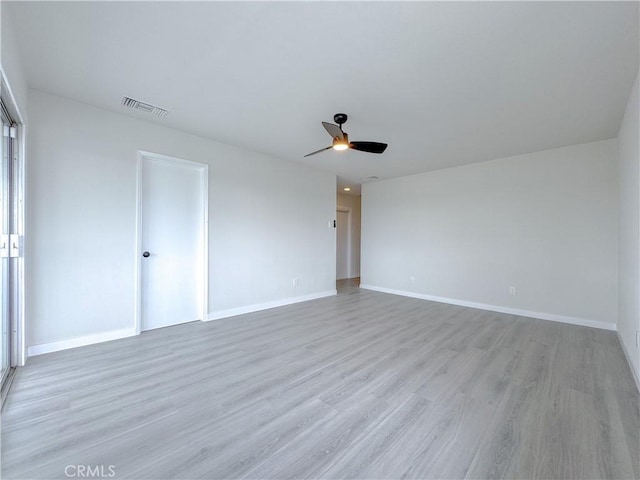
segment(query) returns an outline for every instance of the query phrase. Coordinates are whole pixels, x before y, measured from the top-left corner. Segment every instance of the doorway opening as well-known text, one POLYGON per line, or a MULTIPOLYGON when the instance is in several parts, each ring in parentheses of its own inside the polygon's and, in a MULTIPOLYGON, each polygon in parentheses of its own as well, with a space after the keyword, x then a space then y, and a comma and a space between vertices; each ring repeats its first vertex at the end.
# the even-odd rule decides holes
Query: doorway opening
POLYGON ((339 294, 349 290, 357 289, 359 285, 360 269, 360 263, 361 197, 357 195, 337 194, 336 221, 336 288, 339 294))
POLYGON ((336 213, 336 279, 337 281, 351 278, 351 259, 352 255, 351 248, 351 209, 347 207, 338 206, 336 213))

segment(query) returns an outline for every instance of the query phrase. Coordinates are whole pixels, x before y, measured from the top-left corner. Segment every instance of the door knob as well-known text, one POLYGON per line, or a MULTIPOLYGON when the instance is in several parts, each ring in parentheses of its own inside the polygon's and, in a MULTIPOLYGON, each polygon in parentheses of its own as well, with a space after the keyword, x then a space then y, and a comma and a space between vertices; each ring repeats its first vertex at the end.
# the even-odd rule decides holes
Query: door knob
POLYGON ((146 258, 150 256, 150 252, 146 251, 141 255, 146 258))

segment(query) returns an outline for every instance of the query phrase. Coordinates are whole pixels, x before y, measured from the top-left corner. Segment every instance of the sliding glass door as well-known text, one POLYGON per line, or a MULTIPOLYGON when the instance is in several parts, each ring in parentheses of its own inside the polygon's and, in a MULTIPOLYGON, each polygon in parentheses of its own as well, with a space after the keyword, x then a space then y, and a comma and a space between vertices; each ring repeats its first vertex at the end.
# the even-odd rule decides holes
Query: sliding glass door
POLYGON ((16 342, 19 282, 18 283, 20 250, 19 221, 19 200, 20 196, 19 187, 19 175, 17 151, 17 128, 3 102, 0 102, 2 123, 2 155, 0 197, 0 260, 1 264, 0 279, 0 313, 2 324, 2 339, 0 347, 0 354, 2 365, 1 375, 2 389, 2 399, 6 393, 7 380, 9 379, 12 367, 16 364, 16 342))
POLYGON ((2 318, 2 340, 0 348, 2 363, 2 382, 4 383, 10 368, 11 349, 10 320, 9 283, 8 279, 9 275, 9 264, 7 236, 9 230, 8 219, 9 221, 8 201, 9 179, 10 147, 11 143, 10 136, 10 130, 11 126, 10 121, 5 115, 3 110, 2 121, 2 175, 0 203, 0 211, 2 231, 0 237, 0 252, 1 260, 0 287, 1 309, 0 314, 2 318))

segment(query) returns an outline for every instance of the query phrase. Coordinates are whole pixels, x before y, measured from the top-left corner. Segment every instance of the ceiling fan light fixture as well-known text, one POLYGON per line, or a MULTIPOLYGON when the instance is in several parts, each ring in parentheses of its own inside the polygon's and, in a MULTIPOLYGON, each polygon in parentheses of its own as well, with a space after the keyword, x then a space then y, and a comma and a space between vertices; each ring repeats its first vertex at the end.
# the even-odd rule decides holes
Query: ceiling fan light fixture
POLYGON ((332 146, 334 150, 341 151, 345 150, 349 148, 349 143, 348 136, 346 133, 342 133, 344 138, 335 138, 334 137, 332 146))

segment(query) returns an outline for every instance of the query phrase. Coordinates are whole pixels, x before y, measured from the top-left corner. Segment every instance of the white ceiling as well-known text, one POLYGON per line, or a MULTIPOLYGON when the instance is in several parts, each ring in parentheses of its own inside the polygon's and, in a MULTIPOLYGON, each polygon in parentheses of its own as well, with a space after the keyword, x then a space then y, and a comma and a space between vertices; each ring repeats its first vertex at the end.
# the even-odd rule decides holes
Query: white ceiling
POLYGON ((615 137, 639 63, 638 2, 185 2, 3 2, 3 11, 16 23, 25 75, 31 87, 218 140, 307 164, 338 174, 342 184, 356 184, 368 176, 388 178, 534 151, 615 137), (391 145, 383 155, 331 151, 304 159, 302 155, 330 144, 330 139, 319 122, 331 120, 336 111, 350 115, 344 128, 353 140, 382 141, 391 145), (161 120, 120 106, 124 95, 169 109, 169 115, 161 120))

